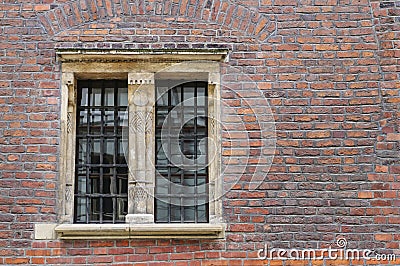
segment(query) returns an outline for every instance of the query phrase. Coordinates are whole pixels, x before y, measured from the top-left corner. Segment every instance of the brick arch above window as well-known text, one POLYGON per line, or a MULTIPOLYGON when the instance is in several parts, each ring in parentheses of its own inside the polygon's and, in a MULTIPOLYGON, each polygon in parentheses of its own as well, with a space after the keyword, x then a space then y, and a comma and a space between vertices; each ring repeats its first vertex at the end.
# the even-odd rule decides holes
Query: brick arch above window
POLYGON ((276 29, 276 23, 272 18, 260 13, 255 9, 250 9, 232 2, 228 2, 205 0, 200 0, 193 4, 186 0, 182 0, 176 4, 169 1, 153 2, 143 0, 130 2, 126 0, 116 3, 110 0, 104 2, 94 1, 87 2, 82 1, 72 1, 38 14, 38 19, 48 35, 53 36, 57 35, 67 30, 80 27, 82 25, 98 21, 105 20, 109 22, 122 22, 124 18, 129 18, 149 15, 147 16, 158 17, 160 21, 165 21, 181 23, 196 21, 201 21, 209 23, 215 23, 221 26, 242 32, 244 36, 252 37, 262 42, 266 40, 276 29))

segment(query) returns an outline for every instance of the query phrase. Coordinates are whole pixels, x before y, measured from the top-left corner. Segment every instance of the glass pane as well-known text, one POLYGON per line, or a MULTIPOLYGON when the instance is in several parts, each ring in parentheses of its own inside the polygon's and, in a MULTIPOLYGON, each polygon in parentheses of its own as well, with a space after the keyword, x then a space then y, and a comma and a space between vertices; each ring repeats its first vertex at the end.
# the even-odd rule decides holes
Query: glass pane
POLYGON ((156 218, 157 216, 157 221, 162 222, 168 222, 168 204, 165 202, 161 200, 156 199, 156 214, 157 212, 156 218))
POLYGON ((101 110, 97 109, 93 109, 90 113, 90 134, 97 135, 101 134, 101 110))
POLYGON ((105 90, 104 102, 104 106, 114 106, 114 88, 110 88, 106 87, 105 90))
POLYGON ((195 182, 194 175, 189 175, 185 174, 185 178, 183 182, 184 190, 184 194, 186 195, 190 194, 194 194, 195 192, 195 182))
POLYGON ((76 200, 75 205, 76 203, 76 221, 79 222, 86 222, 86 214, 87 216, 86 205, 87 201, 86 198, 82 197, 77 197, 76 200))
POLYGON ((205 116, 206 114, 206 108, 202 107, 204 105, 198 105, 197 110, 197 116, 205 116))
POLYGON ((207 138, 203 138, 197 141, 197 157, 198 161, 197 163, 202 166, 205 165, 206 160, 206 156, 200 156, 202 155, 206 155, 207 153, 207 138))
MULTIPOLYGON (((169 152, 170 154, 169 159, 170 159, 172 164, 176 165, 180 165, 183 163, 182 159, 182 154, 179 141, 178 139, 170 139, 169 141, 170 145, 169 152)), ((167 146, 166 144, 165 146, 167 146)))
POLYGON ((115 185, 113 181, 112 183, 113 177, 113 170, 112 168, 108 168, 106 172, 108 173, 104 175, 103 176, 103 189, 102 193, 104 194, 108 194, 115 193, 115 185))
POLYGON ((125 164, 127 160, 125 158, 125 153, 127 156, 128 144, 128 140, 125 140, 119 139, 118 146, 116 162, 118 164, 125 164))
POLYGON ((89 193, 100 193, 100 176, 98 174, 94 173, 89 175, 89 181, 90 191, 87 192, 89 193))
MULTIPOLYGON (((163 148, 164 148, 162 144, 161 139, 157 139, 156 153, 157 155, 156 160, 156 164, 159 165, 167 165, 168 163, 167 157, 163 148)), ((165 144, 163 145, 166 147, 169 145, 165 144)))
POLYGON ((199 127, 203 127, 203 128, 207 126, 207 117, 203 116, 199 114, 197 116, 197 120, 196 120, 198 128, 199 127))
POLYGON ((106 110, 104 116, 104 126, 105 126, 104 130, 104 134, 110 135, 114 134, 114 121, 115 123, 114 115, 114 111, 110 111, 106 110))
POLYGON ((197 106, 200 107, 205 106, 206 96, 206 90, 204 86, 199 86, 197 89, 197 106))
POLYGON ((170 193, 173 195, 179 195, 184 192, 182 191, 183 187, 181 184, 181 175, 175 175, 171 176, 171 182, 170 187, 171 185, 171 189, 170 193))
POLYGON ((116 198, 117 208, 116 212, 117 216, 116 219, 120 221, 125 221, 125 216, 127 213, 127 208, 128 204, 127 203, 127 199, 125 198, 116 198))
MULTIPOLYGON (((127 136, 128 122, 128 112, 124 109, 118 111, 118 122, 117 124, 118 128, 117 133, 119 135, 123 135, 123 131, 127 136)), ((123 137, 128 137, 126 136, 125 136, 123 137)))
POLYGON ((156 185, 157 183, 156 189, 156 193, 159 194, 168 194, 169 182, 165 177, 158 175, 157 178, 156 185))
POLYGON ((80 176, 82 175, 78 176, 77 191, 78 194, 86 193, 86 176, 80 176))
POLYGON ((165 118, 166 119, 168 114, 168 110, 166 109, 159 109, 157 112, 156 122, 156 126, 163 126, 164 122, 166 127, 169 125, 165 122, 165 118))
POLYGON ((181 221, 181 198, 171 198, 171 221, 176 221, 174 222, 181 221))
POLYGON ((198 174, 197 179, 197 187, 196 187, 198 195, 199 194, 205 194, 206 192, 206 176, 199 176, 198 174))
POLYGON ((206 201, 204 200, 200 200, 199 199, 198 204, 202 204, 197 206, 197 216, 198 222, 207 222, 208 219, 206 213, 207 215, 206 205, 206 201))
POLYGON ((90 163, 93 164, 100 164, 100 139, 92 139, 90 144, 90 163))
POLYGON ((113 202, 117 199, 113 198, 103 198, 103 220, 107 221, 108 220, 113 220, 113 211, 114 207, 113 202))
POLYGON ((127 106, 128 104, 128 89, 126 88, 118 88, 118 94, 117 101, 118 99, 117 105, 120 106, 127 106))
POLYGON ((90 103, 91 106, 101 106, 101 88, 93 88, 91 92, 90 103))
POLYGON ((178 105, 181 101, 181 87, 176 87, 170 90, 171 98, 171 103, 173 106, 178 105))
POLYGON ((114 142, 114 138, 104 139, 103 159, 103 164, 113 164, 114 162, 114 148, 115 150, 114 142))
POLYGON ((160 106, 168 106, 168 87, 157 87, 156 91, 157 93, 156 97, 157 101, 157 105, 160 106))
POLYGON ((195 154, 194 144, 194 140, 192 138, 191 140, 185 139, 187 140, 183 140, 183 142, 182 153, 188 157, 189 158, 193 158, 195 154))
POLYGON ((88 140, 80 138, 82 139, 78 139, 78 162, 79 164, 83 164, 86 163, 87 149, 87 141, 88 140))
POLYGON ((186 106, 194 106, 195 102, 195 88, 192 86, 189 87, 185 86, 184 89, 184 100, 183 105, 186 106))
POLYGON ((187 108, 187 106, 184 110, 184 118, 183 122, 184 126, 189 128, 193 133, 194 131, 193 127, 194 125, 195 119, 194 109, 192 108, 187 108))
MULTIPOLYGON (((82 126, 84 130, 87 125, 88 121, 87 112, 86 110, 83 110, 79 112, 79 126, 82 126)), ((80 133, 82 133, 81 131, 80 133)))
POLYGON ((88 88, 81 88, 81 97, 80 106, 88 106, 88 88))
POLYGON ((194 221, 195 219, 195 200, 192 198, 185 198, 183 202, 184 210, 184 217, 185 221, 194 221))
POLYGON ((127 176, 124 176, 120 175, 122 176, 117 176, 116 188, 117 192, 115 193, 120 194, 126 194, 127 192, 128 185, 127 176))
POLYGON ((100 199, 98 198, 91 198, 90 201, 90 220, 94 221, 98 221, 100 217, 100 199))

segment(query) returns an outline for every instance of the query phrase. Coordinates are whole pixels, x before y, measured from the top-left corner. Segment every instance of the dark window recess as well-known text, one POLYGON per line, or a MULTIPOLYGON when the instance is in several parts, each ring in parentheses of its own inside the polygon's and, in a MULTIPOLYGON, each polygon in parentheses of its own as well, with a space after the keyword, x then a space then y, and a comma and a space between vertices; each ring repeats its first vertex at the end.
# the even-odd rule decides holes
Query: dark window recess
POLYGON ((156 159, 155 217, 155 223, 208 223, 208 190, 207 145, 208 130, 207 109, 207 82, 191 82, 181 84, 170 89, 160 84, 156 84, 156 105, 155 110, 156 124, 155 137, 156 159))
POLYGON ((75 193, 74 219, 76 223, 124 223, 127 210, 128 167, 124 151, 127 147, 127 140, 123 138, 123 130, 127 125, 127 106, 128 98, 127 81, 115 80, 80 80, 78 84, 76 143, 75 193))

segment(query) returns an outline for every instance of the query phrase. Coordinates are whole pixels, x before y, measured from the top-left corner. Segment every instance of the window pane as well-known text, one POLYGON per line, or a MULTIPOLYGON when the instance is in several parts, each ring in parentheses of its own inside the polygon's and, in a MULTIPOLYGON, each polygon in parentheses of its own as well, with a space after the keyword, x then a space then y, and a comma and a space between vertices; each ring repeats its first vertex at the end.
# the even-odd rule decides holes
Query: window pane
POLYGON ((87 205, 87 199, 82 197, 78 197, 75 202, 76 206, 75 205, 76 215, 75 220, 78 222, 86 222, 87 212, 87 208, 86 203, 87 205))
POLYGON ((81 94, 80 106, 88 106, 88 89, 86 86, 85 88, 81 88, 80 90, 81 94))
POLYGON ((90 220, 99 222, 98 221, 100 220, 100 198, 91 198, 90 201, 90 220))
POLYGON ((128 91, 127 87, 122 87, 124 88, 118 88, 118 101, 117 105, 120 106, 127 106, 128 104, 128 91))
POLYGON ((168 215, 169 206, 167 203, 161 200, 156 199, 156 203, 155 201, 156 207, 156 215, 159 221, 162 222, 168 222, 169 214, 168 215))
POLYGON ((113 219, 113 215, 114 203, 116 199, 114 198, 102 198, 103 202, 103 218, 102 216, 103 221, 112 221, 113 219))
POLYGON ((184 210, 184 217, 185 221, 195 221, 195 199, 193 198, 185 198, 183 202, 184 210))
POLYGON ((101 106, 101 88, 92 88, 91 94, 90 97, 90 105, 93 106, 101 106))
POLYGON ((160 175, 157 176, 157 180, 156 193, 159 194, 168 194, 169 190, 169 183, 168 179, 160 175))
POLYGON ((105 88, 104 107, 105 106, 114 106, 114 88, 105 88))
POLYGON ((87 139, 81 139, 83 138, 79 139, 78 139, 77 143, 78 149, 78 164, 84 164, 86 163, 87 153, 87 139))
POLYGON ((174 222, 180 222, 181 220, 181 198, 171 198, 171 221, 174 222))
POLYGON ((114 157, 115 149, 114 142, 114 138, 110 139, 108 138, 104 140, 103 160, 103 164, 113 164, 114 162, 114 157))
POLYGON ((184 89, 184 100, 183 104, 184 106, 188 106, 193 107, 195 104, 195 88, 192 86, 185 86, 184 89))
POLYGON ((104 134, 109 135, 113 135, 114 133, 114 127, 115 121, 114 114, 114 110, 105 110, 104 117, 104 134))

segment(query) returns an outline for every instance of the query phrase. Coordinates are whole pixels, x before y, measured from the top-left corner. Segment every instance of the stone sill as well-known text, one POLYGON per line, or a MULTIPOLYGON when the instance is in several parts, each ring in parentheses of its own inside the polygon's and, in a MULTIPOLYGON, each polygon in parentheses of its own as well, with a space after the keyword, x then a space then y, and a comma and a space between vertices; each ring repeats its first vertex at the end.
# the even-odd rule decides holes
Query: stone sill
POLYGON ((225 232, 225 224, 62 224, 56 226, 54 229, 57 234, 57 238, 66 240, 71 239, 134 239, 143 238, 147 239, 152 238, 163 239, 161 238, 190 239, 202 239, 206 238, 211 239, 224 238, 225 232))

